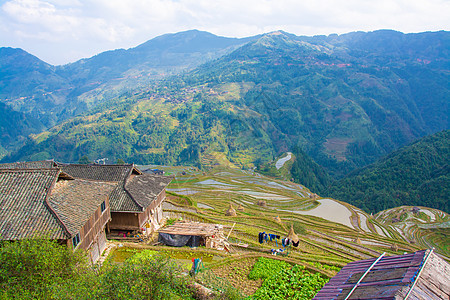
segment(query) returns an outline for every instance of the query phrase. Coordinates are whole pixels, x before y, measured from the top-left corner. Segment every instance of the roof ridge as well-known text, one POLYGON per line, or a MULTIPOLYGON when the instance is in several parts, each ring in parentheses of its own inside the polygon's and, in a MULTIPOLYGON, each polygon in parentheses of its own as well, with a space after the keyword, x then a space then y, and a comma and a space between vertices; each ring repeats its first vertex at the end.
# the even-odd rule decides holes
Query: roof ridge
POLYGON ((55 218, 59 224, 63 229, 63 230, 66 234, 66 236, 70 238, 71 236, 71 234, 67 227, 64 223, 60 218, 56 212, 51 206, 49 202, 49 199, 57 180, 58 180, 60 173, 62 172, 61 169, 58 169, 59 171, 57 175, 52 182, 52 183, 47 191, 47 192, 46 196, 44 200, 44 204, 49 211, 55 218))
POLYGON ((1 165, 0 168, 0 172, 38 172, 46 171, 61 170, 59 167, 43 168, 27 168, 17 169, 1 168, 1 165))
MULTIPOLYGON (((131 174, 132 173, 134 168, 134 164, 133 163, 133 167, 129 170, 126 178, 124 179, 123 184, 123 188, 126 193, 135 204, 143 210, 144 210, 144 206, 139 203, 132 195, 128 190, 126 187, 127 184, 131 174)), ((138 176, 140 175, 135 175, 138 176)))

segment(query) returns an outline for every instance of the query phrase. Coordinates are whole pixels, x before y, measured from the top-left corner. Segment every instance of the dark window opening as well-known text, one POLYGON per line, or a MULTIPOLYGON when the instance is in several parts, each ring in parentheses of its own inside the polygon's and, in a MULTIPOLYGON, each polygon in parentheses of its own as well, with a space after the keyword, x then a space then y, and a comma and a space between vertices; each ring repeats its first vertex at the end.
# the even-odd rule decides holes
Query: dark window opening
POLYGON ((80 240, 79 233, 78 233, 72 238, 73 248, 75 249, 80 242, 80 240))

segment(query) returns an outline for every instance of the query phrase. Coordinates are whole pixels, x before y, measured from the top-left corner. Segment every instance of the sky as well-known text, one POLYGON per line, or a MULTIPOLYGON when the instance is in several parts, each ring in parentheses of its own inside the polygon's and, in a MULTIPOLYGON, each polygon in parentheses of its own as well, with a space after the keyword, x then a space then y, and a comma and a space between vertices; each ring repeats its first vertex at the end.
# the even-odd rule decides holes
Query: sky
POLYGON ((0 47, 9 47, 20 48, 53 65, 62 65, 106 51, 120 48, 129 49, 160 35, 194 29, 207 31, 217 35, 229 37, 245 37, 278 30, 282 30, 298 35, 340 34, 356 31, 372 31, 380 29, 392 29, 406 33, 430 31, 450 30, 450 0, 88 0, 0 0, 0 47))

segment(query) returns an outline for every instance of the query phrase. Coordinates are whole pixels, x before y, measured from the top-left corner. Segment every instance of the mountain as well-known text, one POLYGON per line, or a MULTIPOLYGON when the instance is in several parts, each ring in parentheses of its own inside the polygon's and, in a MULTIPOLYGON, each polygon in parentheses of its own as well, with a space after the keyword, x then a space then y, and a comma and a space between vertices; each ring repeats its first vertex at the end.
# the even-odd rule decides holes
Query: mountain
POLYGON ((26 136, 32 134, 36 134, 41 132, 44 128, 43 124, 37 120, 27 114, 15 111, 7 105, 3 103, 0 103, 0 158, 7 154, 11 150, 18 146, 17 144, 21 145, 24 141, 26 136))
MULTIPOLYGON (((99 89, 104 90, 126 84, 128 90, 156 79, 160 79, 168 75, 176 74, 184 70, 188 70, 201 64, 221 56, 246 42, 250 38, 244 39, 219 37, 210 33, 196 30, 190 30, 173 34, 166 34, 155 38, 129 50, 121 49, 104 52, 88 59, 84 59, 58 68, 58 73, 76 84, 82 91, 76 93, 82 95, 87 90, 99 89)), ((89 99, 89 94, 81 96, 89 99)))
POLYGON ((219 37, 209 33, 195 30, 172 34, 168 34, 155 38, 128 50, 122 49, 101 53, 91 58, 85 59, 63 66, 53 66, 46 63, 21 49, 5 48, 0 48, 0 101, 8 104, 15 110, 28 113, 39 120, 48 127, 53 126, 59 122, 79 114, 99 103, 115 97, 150 81, 181 72, 222 55, 249 40, 243 39, 219 37))
MULTIPOLYGON (((233 45, 237 49, 186 72, 137 87, 108 102, 92 108, 85 114, 62 123, 30 140, 22 149, 8 156, 5 160, 26 160, 32 158, 54 158, 66 161, 77 161, 83 154, 92 158, 108 157, 112 162, 120 158, 138 163, 183 164, 206 166, 221 164, 244 168, 272 160, 280 154, 298 147, 334 177, 338 179, 353 170, 371 163, 390 152, 425 135, 448 128, 449 62, 449 32, 407 34, 391 31, 308 37, 300 37, 279 31, 248 39, 243 46, 233 45)), ((179 44, 174 42, 167 49, 179 49, 179 44)), ((86 68, 88 74, 93 71, 102 68, 86 68)), ((109 89, 105 91, 99 88, 99 93, 112 93, 109 89)), ((155 46, 154 41, 144 47, 155 46)), ((193 53, 188 46, 186 53, 193 53)))
POLYGON ((55 115, 56 111, 55 106, 66 106, 66 95, 65 91, 71 88, 70 84, 67 80, 56 73, 56 67, 48 64, 21 49, 9 48, 0 48, 0 101, 8 105, 13 109, 27 114, 47 125, 53 125, 60 119, 55 115))
POLYGON ((450 190, 450 129, 423 138, 394 152, 373 164, 352 173, 342 179, 331 184, 328 189, 327 195, 345 201, 363 209, 368 212, 375 212, 403 205, 418 206, 425 206, 439 209, 448 213, 450 212, 449 200, 450 190))
MULTIPOLYGON (((134 48, 109 51, 64 66, 53 66, 46 63, 21 49, 5 48, 0 48, 0 101, 9 105, 12 109, 24 113, 37 120, 48 128, 53 126, 62 121, 80 114, 100 103, 119 96, 124 93, 142 86, 146 86, 150 82, 190 69, 227 53, 251 39, 243 39, 219 37, 209 33, 195 30, 163 35, 148 41, 134 48)), ((16 139, 8 140, 0 139, 0 144, 11 143, 8 150, 14 150, 27 137, 19 134, 16 139)), ((37 131, 30 128, 33 133, 37 131)))

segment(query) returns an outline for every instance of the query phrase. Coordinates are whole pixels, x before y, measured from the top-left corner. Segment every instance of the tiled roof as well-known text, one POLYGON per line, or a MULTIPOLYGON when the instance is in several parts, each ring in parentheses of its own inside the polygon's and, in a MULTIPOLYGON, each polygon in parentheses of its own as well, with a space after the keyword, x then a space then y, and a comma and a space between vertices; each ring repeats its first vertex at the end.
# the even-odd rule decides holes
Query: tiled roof
POLYGON ((102 202, 106 200, 109 195, 116 185, 111 183, 86 181, 87 180, 64 180, 57 182, 53 189, 49 199, 49 203, 52 208, 66 227, 71 235, 76 234, 80 229, 90 218, 98 208, 102 202))
POLYGON ((19 169, 13 170, 2 169, 0 173, 0 239, 7 240, 12 240, 44 236, 53 239, 63 239, 67 238, 67 234, 62 226, 47 206, 46 200, 53 185, 56 181, 60 173, 60 169, 34 170, 19 169))
POLYGON ((143 207, 133 200, 129 193, 124 188, 126 179, 132 174, 142 174, 133 164, 123 165, 74 164, 66 164, 58 163, 63 171, 76 178, 95 181, 114 182, 117 184, 110 196, 110 210, 114 212, 139 212, 143 211, 143 207))
POLYGON ((50 169, 55 167, 56 163, 52 160, 46 160, 44 161, 38 161, 24 162, 20 162, 8 163, 0 164, 0 169, 50 169))
MULTIPOLYGON (((423 263, 426 251, 424 250, 409 254, 382 257, 367 274, 351 295, 349 299, 397 299, 396 296, 399 291, 409 286, 414 280, 423 263)), ((321 289, 317 294, 314 299, 319 300, 344 299, 350 292, 369 267, 377 260, 375 259, 368 259, 349 263, 321 289)))
POLYGON ((141 212, 146 209, 155 198, 170 182, 172 178, 164 176, 160 176, 148 174, 144 174, 136 168, 133 164, 127 165, 100 165, 64 164, 58 163, 62 170, 71 176, 82 179, 97 181, 116 182, 117 184, 110 196, 110 208, 112 212, 141 212), (130 177, 132 174, 137 176, 130 177))
POLYGON ((98 181, 115 182, 123 182, 131 173, 142 174, 133 164, 123 165, 108 165, 86 164, 66 164, 58 163, 58 166, 64 171, 72 176, 76 178, 90 180, 98 181))
POLYGON ((113 191, 110 196, 110 208, 112 212, 141 212, 144 210, 142 206, 140 206, 137 202, 133 200, 131 196, 124 188, 124 182, 119 182, 113 191))
POLYGON ((156 198, 167 186, 173 178, 172 177, 155 175, 149 174, 143 174, 141 175, 135 176, 126 182, 125 188, 139 205, 145 208, 149 206, 156 198))

